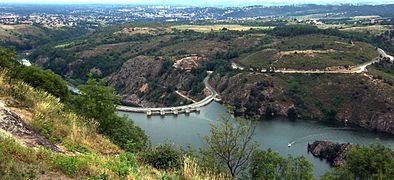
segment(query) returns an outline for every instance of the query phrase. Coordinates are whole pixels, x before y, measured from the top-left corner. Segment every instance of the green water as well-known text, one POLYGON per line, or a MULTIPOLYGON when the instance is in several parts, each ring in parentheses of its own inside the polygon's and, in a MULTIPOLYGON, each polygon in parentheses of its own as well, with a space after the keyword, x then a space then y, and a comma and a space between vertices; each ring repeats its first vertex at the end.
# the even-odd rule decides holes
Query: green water
MULTIPOLYGON (((260 148, 266 149, 270 148, 284 156, 290 154, 294 156, 304 155, 309 161, 313 163, 314 169, 314 175, 318 177, 331 168, 326 161, 314 157, 307 152, 307 144, 317 140, 329 140, 339 142, 347 142, 361 144, 367 144, 372 142, 378 137, 384 144, 394 146, 394 136, 390 136, 382 134, 376 134, 357 128, 352 128, 348 127, 323 124, 315 121, 305 121, 303 120, 291 121, 284 119, 275 119, 255 122, 256 128, 254 139, 260 144, 260 148), (292 148, 287 147, 288 143, 293 143, 292 148)), ((200 113, 193 113, 189 115, 181 114, 177 116, 164 116, 166 117, 156 116, 148 117, 144 114, 136 113, 129 113, 119 112, 120 115, 127 115, 140 127, 145 130, 150 137, 152 144, 155 145, 167 142, 182 146, 190 145, 196 148, 204 146, 202 137, 208 133, 210 128, 210 123, 218 123, 220 118, 228 114, 225 107, 217 103, 213 102, 202 109, 200 113)))

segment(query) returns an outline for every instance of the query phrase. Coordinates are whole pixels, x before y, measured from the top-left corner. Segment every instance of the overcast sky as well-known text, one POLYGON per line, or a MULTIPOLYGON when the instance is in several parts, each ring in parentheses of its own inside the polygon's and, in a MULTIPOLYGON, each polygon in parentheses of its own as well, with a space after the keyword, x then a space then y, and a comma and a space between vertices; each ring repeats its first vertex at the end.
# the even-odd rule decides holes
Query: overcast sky
POLYGON ((53 4, 129 4, 164 5, 179 5, 202 6, 210 6, 219 5, 223 6, 246 5, 272 5, 295 4, 303 4, 310 3, 321 4, 325 4, 356 3, 364 3, 375 4, 390 3, 394 3, 394 0, 361 0, 357 1, 351 0, 294 0, 290 1, 280 0, 0 0, 1 2, 6 3, 20 3, 53 4))

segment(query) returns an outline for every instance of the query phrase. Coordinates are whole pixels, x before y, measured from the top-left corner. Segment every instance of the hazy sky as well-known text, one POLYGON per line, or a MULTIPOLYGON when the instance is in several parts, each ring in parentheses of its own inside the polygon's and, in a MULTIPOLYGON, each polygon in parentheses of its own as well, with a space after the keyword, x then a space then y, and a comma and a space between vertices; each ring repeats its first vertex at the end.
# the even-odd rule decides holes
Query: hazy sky
POLYGON ((327 4, 336 3, 334 4, 345 3, 366 3, 375 4, 390 3, 394 3, 394 0, 361 0, 357 1, 353 0, 294 0, 290 1, 280 0, 1 0, 1 2, 6 3, 32 3, 43 4, 41 3, 48 4, 57 4, 61 3, 74 4, 76 3, 81 4, 93 4, 91 3, 98 4, 145 4, 150 5, 148 4, 163 5, 192 5, 190 6, 199 5, 220 5, 224 6, 239 5, 250 5, 254 4, 259 5, 270 5, 281 4, 279 5, 288 4, 304 4, 308 3, 327 4))

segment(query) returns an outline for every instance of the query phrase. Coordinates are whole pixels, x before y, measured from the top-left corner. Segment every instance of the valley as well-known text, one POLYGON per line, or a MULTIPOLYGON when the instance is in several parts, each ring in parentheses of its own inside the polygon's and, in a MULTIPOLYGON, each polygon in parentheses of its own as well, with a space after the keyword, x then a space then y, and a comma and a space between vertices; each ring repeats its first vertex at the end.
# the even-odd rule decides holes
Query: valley
POLYGON ((62 9, 57 5, 24 5, 0 4, 0 178, 8 179, 50 179, 57 176, 63 179, 284 179, 390 179, 394 177, 394 160, 393 156, 394 134, 394 16, 392 4, 343 4, 339 5, 301 4, 277 6, 215 7, 122 5, 65 5, 62 9))
POLYGON ((391 62, 389 56, 381 49, 362 39, 352 38, 351 33, 333 30, 320 29, 305 25, 291 25, 281 28, 248 30, 223 30, 210 32, 182 31, 177 30, 159 31, 153 34, 129 34, 117 33, 116 29, 91 34, 88 37, 68 42, 66 46, 42 47, 32 52, 30 59, 34 62, 52 70, 77 84, 85 80, 89 73, 96 77, 108 77, 108 84, 116 89, 123 105, 133 106, 135 111, 138 107, 151 108, 180 107, 193 103, 189 100, 201 101, 210 93, 204 91, 204 80, 207 71, 214 71, 209 82, 222 97, 224 103, 230 106, 235 115, 255 119, 263 119, 277 116, 293 118, 301 118, 329 121, 348 122, 374 131, 394 133, 393 110, 393 91, 392 84, 394 80, 389 74, 379 78, 376 75, 385 73, 374 68, 377 63, 391 62), (234 64, 238 64, 238 68, 230 67, 234 64), (356 109, 358 104, 366 105, 356 109), (288 30, 295 34, 287 34, 288 30))

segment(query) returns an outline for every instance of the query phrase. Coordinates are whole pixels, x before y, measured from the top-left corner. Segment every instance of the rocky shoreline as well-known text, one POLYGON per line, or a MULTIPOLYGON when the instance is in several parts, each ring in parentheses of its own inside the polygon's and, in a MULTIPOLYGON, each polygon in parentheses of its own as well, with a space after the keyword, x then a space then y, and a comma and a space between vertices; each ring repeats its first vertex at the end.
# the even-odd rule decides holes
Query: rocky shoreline
MULTIPOLYGON (((313 156, 318 157, 321 159, 324 159, 328 161, 331 165, 336 167, 338 166, 342 166, 346 161, 346 154, 351 147, 356 145, 354 145, 349 143, 342 143, 342 144, 329 141, 316 141, 311 144, 308 144, 308 152, 312 153, 313 156)), ((394 157, 394 151, 391 152, 392 156, 394 157)))
POLYGON ((381 132, 394 134, 394 124, 393 91, 392 87, 386 84, 374 82, 367 78, 356 75, 342 76, 328 76, 324 75, 316 76, 293 76, 285 77, 296 79, 293 84, 283 80, 286 78, 278 75, 247 73, 239 73, 232 76, 223 76, 217 75, 212 77, 210 83, 222 97, 224 103, 228 104, 234 108, 234 115, 248 118, 263 119, 275 117, 285 117, 291 119, 307 119, 321 121, 329 121, 355 125, 376 132, 381 132), (329 92, 328 89, 337 89, 329 92), (358 83, 350 83, 356 81, 358 83))
POLYGON ((326 159, 332 166, 341 166, 344 164, 347 151, 353 146, 349 143, 343 143, 341 144, 328 141, 316 141, 311 144, 308 144, 308 152, 311 152, 313 156, 318 157, 322 159, 326 159))

